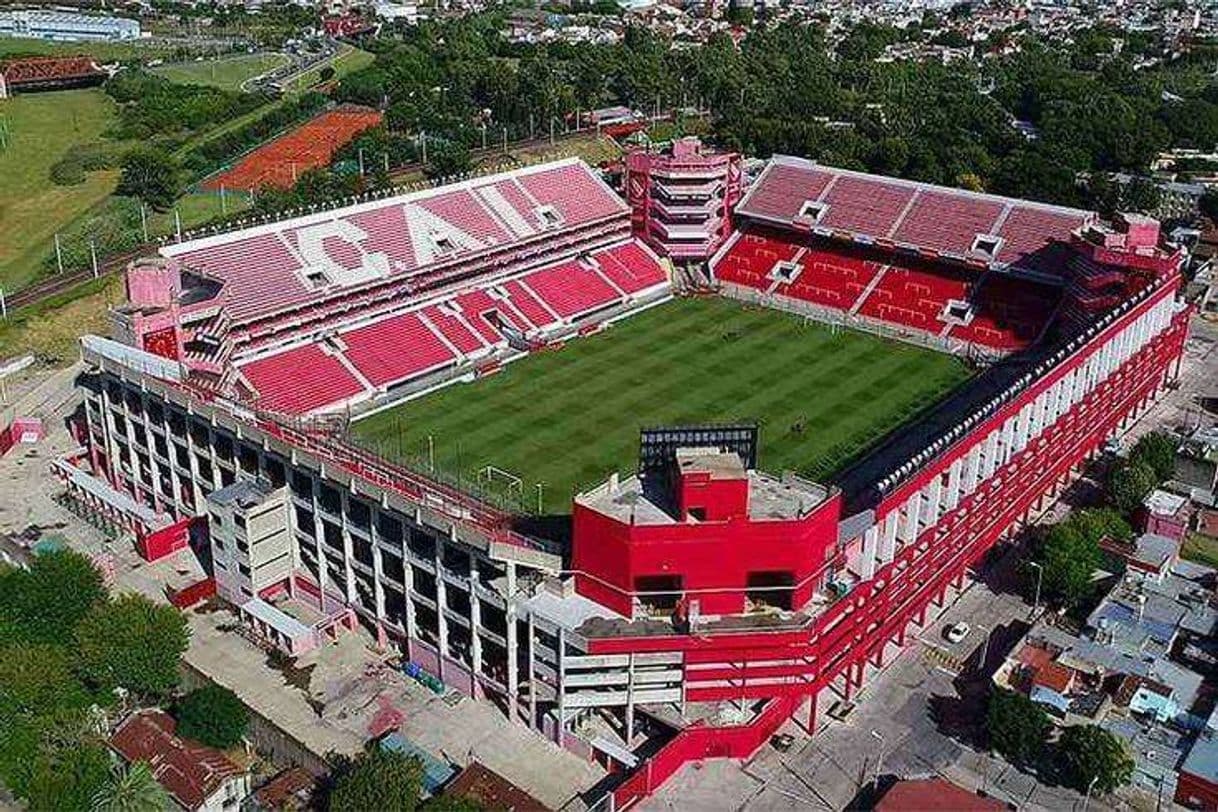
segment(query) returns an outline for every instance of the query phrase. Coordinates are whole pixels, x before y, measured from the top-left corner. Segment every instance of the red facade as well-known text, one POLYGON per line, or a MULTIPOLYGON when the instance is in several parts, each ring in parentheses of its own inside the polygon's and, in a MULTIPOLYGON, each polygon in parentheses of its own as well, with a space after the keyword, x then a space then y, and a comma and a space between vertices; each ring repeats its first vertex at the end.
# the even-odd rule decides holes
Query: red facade
POLYGON ((750 574, 778 572, 791 574, 791 604, 795 609, 807 603, 818 576, 836 543, 841 508, 839 495, 835 494, 806 516, 790 520, 754 520, 739 511, 722 518, 712 518, 711 513, 727 509, 722 502, 711 501, 707 519, 699 522, 646 525, 624 523, 577 502, 574 508, 572 567, 576 572, 577 591, 627 617, 633 616, 632 597, 640 584, 653 577, 678 577, 682 591, 697 598, 701 614, 743 614, 750 574))

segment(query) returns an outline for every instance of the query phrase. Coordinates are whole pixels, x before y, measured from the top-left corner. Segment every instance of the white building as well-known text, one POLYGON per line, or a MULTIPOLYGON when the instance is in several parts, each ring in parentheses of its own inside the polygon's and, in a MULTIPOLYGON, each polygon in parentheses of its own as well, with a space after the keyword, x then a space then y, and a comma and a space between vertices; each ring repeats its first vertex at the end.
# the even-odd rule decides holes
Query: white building
POLYGON ((116 17, 87 15, 69 12, 33 10, 0 11, 0 36, 4 36, 59 41, 122 41, 138 39, 141 35, 139 21, 116 17))

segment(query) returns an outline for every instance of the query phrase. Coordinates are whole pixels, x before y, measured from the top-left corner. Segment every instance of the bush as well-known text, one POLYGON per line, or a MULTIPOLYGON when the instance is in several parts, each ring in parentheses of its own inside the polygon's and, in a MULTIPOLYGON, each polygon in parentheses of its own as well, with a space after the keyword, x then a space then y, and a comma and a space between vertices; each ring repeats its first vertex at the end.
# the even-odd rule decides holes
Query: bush
POLYGON ((120 105, 117 135, 122 138, 146 139, 176 134, 188 134, 211 127, 252 111, 268 101, 264 94, 246 94, 200 85, 178 84, 142 70, 122 70, 106 82, 105 91, 120 105))
POLYGON ((216 685, 210 685, 191 692, 181 699, 174 709, 178 734, 213 747, 226 749, 240 742, 246 733, 249 721, 247 708, 232 690, 216 685))

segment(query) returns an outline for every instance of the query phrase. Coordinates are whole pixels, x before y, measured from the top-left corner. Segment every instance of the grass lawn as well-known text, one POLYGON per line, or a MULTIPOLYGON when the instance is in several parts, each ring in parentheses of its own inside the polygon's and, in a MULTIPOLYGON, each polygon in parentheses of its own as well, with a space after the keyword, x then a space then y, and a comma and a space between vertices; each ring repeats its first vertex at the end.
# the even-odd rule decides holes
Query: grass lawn
POLYGON ((0 359, 32 354, 51 366, 65 366, 79 357, 78 338, 85 333, 110 335, 108 308, 122 300, 123 293, 121 280, 117 277, 105 277, 85 284, 20 311, 6 322, 0 321, 0 359))
POLYGON ((1181 548, 1181 557, 1206 566, 1218 568, 1218 539, 1211 538, 1191 531, 1186 537, 1181 548))
POLYGON ((546 511, 566 513, 573 493, 603 481, 612 471, 629 472, 635 468, 639 429, 644 426, 753 420, 761 423, 760 467, 776 473, 789 468, 822 480, 831 477, 869 445, 968 377, 967 367, 953 357, 851 331, 837 331, 776 311, 746 307, 727 299, 681 299, 639 314, 594 337, 576 339, 560 350, 536 353, 470 385, 458 384, 359 421, 353 428, 356 438, 385 454, 419 462, 425 457, 429 434, 433 438, 437 467, 470 478, 490 464, 519 476, 526 497, 531 499, 537 482, 543 483, 546 511))
POLYGON ((83 184, 72 186, 58 186, 49 181, 49 168, 74 145, 101 141, 101 135, 115 120, 115 106, 99 88, 21 95, 0 101, 0 117, 7 123, 8 147, 0 152, 0 222, 5 226, 0 231, 0 285, 11 290, 25 285, 41 273, 41 261, 54 233, 108 196, 117 184, 117 171, 91 173, 83 184))
POLYGON ((154 68, 153 72, 175 82, 186 84, 208 85, 228 90, 239 90, 242 82, 270 71, 286 63, 289 57, 274 53, 242 54, 198 62, 187 62, 166 64, 154 68))
MULTIPOLYGON (((603 162, 620 158, 622 150, 609 138, 592 133, 557 140, 553 146, 548 143, 515 149, 509 145, 509 153, 513 159, 527 163, 571 157, 578 157, 594 167, 603 162)), ((538 136, 546 136, 549 130, 542 131, 539 127, 538 136)))

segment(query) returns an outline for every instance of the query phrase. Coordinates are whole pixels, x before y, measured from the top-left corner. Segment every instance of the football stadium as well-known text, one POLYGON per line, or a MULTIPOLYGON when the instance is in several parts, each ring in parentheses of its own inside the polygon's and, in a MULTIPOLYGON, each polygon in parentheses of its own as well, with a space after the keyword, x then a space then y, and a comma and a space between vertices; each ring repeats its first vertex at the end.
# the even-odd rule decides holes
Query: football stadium
POLYGON ((83 452, 54 466, 82 504, 131 530, 148 560, 194 544, 213 570, 191 595, 217 594, 267 646, 297 655, 358 624, 413 674, 493 705, 554 743, 610 769, 612 809, 638 803, 685 765, 708 758, 747 758, 793 717, 810 730, 918 632, 990 548, 1011 536, 1177 378, 1190 312, 1178 295, 1182 253, 1161 239, 1159 224, 842 170, 777 155, 746 183, 738 163, 690 151, 671 161, 632 161, 625 199, 577 159, 543 163, 423 189, 393 191, 218 233, 189 234, 127 268, 125 302, 114 309, 112 337, 85 337, 83 452))

